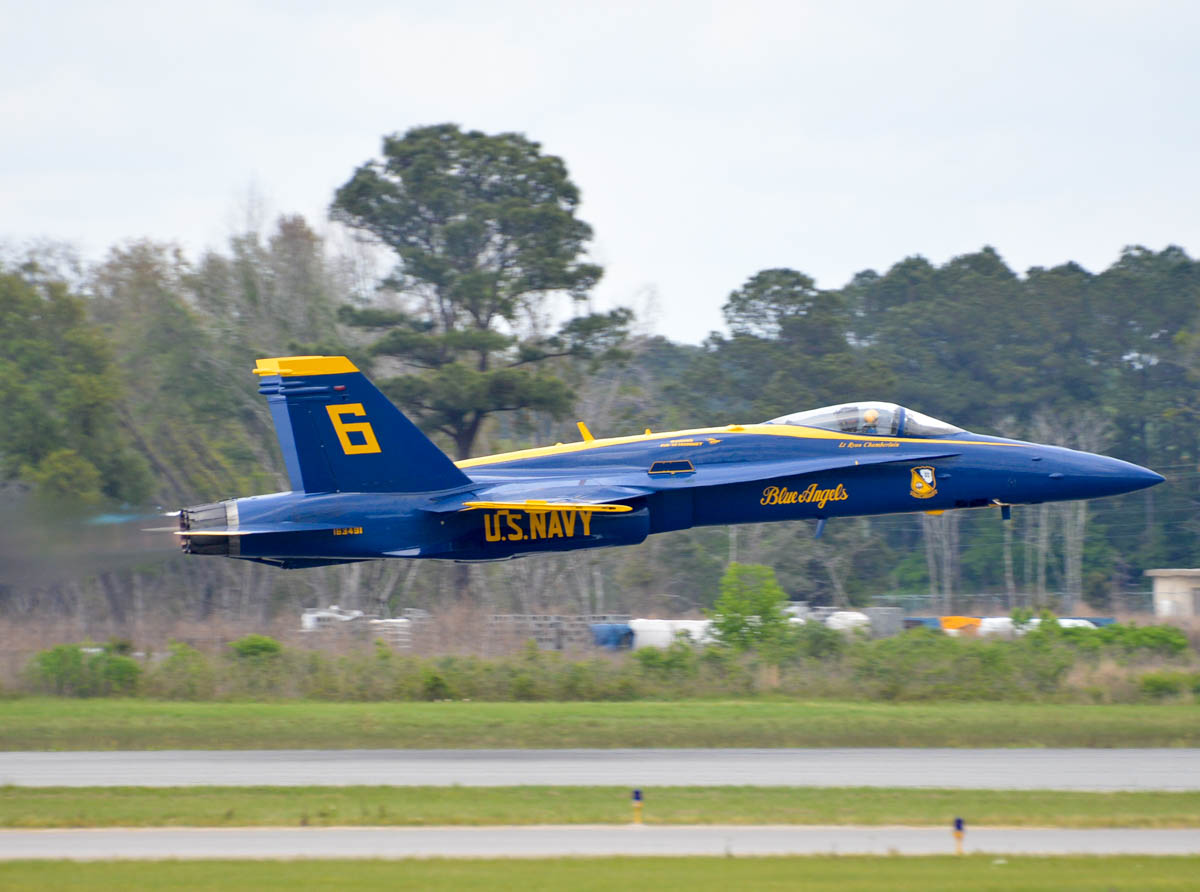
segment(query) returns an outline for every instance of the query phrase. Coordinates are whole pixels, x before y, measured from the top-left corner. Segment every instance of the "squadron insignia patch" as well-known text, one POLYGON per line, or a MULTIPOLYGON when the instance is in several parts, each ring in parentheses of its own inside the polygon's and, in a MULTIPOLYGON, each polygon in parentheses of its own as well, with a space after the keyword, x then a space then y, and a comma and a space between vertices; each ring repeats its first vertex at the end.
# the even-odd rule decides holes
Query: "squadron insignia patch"
POLYGON ((910 493, 912 497, 920 499, 927 499, 937 495, 937 489, 935 469, 929 466, 913 467, 911 474, 911 488, 910 493))

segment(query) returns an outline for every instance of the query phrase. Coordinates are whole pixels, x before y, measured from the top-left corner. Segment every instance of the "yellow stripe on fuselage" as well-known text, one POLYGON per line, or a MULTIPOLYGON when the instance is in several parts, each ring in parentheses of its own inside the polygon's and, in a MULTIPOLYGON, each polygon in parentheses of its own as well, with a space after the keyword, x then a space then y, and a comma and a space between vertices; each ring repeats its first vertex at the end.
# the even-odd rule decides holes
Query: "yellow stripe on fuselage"
POLYGON ((962 445, 1027 446, 1032 444, 1017 442, 1003 442, 924 438, 895 437, 849 434, 795 425, 769 424, 756 424, 684 430, 650 435, 643 434, 560 444, 462 460, 455 463, 460 469, 518 461, 549 456, 568 454, 639 442, 667 442, 686 438, 749 435, 779 436, 804 439, 851 441, 878 443, 893 441, 900 445, 919 443, 946 445, 962 445))

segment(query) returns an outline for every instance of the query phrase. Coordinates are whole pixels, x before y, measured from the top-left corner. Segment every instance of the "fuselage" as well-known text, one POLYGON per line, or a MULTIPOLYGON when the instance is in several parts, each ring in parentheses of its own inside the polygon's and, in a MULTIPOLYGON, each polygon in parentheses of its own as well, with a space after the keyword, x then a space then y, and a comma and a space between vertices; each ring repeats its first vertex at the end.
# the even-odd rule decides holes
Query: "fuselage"
POLYGON ((470 482, 452 489, 420 493, 288 492, 235 500, 227 513, 241 529, 279 531, 229 537, 227 555, 295 566, 386 557, 497 560, 531 553, 637 543, 652 534, 697 526, 768 522, 1014 505, 1109 496, 1143 488, 1163 480, 1155 472, 1114 458, 1057 447, 958 431, 944 436, 904 437, 844 432, 772 422, 590 440, 482 457, 456 463, 470 482), (533 494, 548 501, 545 507, 462 509, 464 495, 500 503, 516 502, 533 494), (580 507, 579 499, 598 494, 623 507, 620 514, 580 507), (573 507, 555 508, 556 499, 573 507))

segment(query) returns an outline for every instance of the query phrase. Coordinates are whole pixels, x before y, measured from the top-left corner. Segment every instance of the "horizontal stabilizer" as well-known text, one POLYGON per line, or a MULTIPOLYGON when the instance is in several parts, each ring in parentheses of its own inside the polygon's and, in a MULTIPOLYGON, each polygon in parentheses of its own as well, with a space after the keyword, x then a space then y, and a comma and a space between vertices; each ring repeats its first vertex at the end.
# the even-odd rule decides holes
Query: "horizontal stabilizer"
POLYGON ((602 513, 625 513, 633 510, 631 506, 622 504, 611 504, 592 502, 562 502, 531 499, 522 501, 465 501, 461 510, 494 509, 518 510, 530 513, 538 513, 559 510, 587 510, 602 513))
POLYGON ((435 501, 423 510, 435 513, 447 513, 481 509, 517 510, 532 513, 560 510, 588 510, 606 513, 624 513, 632 510, 630 506, 618 503, 646 496, 653 489, 639 486, 581 483, 577 478, 569 481, 558 479, 547 479, 497 483, 435 501))
POLYGON ((245 536, 330 531, 336 527, 329 525, 294 523, 282 523, 278 526, 253 528, 243 527, 227 529, 198 529, 176 530, 173 535, 184 537, 201 536, 245 536))

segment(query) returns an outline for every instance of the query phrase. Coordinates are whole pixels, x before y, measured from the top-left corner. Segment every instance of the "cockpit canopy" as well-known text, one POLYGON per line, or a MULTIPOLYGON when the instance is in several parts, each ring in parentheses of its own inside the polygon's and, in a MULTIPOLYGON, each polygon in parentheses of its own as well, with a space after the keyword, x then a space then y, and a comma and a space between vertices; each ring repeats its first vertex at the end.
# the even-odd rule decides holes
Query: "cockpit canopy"
POLYGON ((961 432, 961 429, 913 410, 892 403, 873 401, 866 401, 825 407, 774 418, 765 423, 807 426, 842 433, 918 438, 943 436, 961 432))

